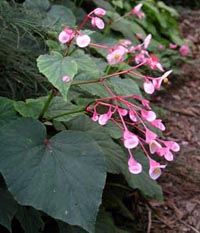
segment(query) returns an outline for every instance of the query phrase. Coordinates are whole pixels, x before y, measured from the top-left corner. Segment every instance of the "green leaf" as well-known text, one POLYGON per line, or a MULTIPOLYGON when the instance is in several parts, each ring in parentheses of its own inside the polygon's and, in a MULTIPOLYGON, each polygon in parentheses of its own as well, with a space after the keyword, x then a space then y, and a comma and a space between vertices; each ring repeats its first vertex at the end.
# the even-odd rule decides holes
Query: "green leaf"
MULTIPOLYGON (((125 38, 129 39, 135 43, 138 43, 138 41, 135 35, 138 33, 142 35, 144 39, 146 36, 146 34, 142 27, 138 24, 132 21, 130 21, 126 19, 122 18, 122 19, 116 21, 111 24, 111 27, 113 30, 121 32, 125 38)), ((119 17, 118 13, 117 15, 116 13, 114 20, 119 17)))
POLYGON ((122 9, 123 8, 123 4, 122 0, 112 0, 113 5, 122 9))
POLYGON ((61 97, 58 96, 54 97, 47 110, 44 116, 45 118, 50 119, 48 118, 53 118, 56 116, 61 115, 60 117, 56 117, 55 120, 58 121, 68 121, 74 118, 75 117, 83 114, 83 110, 82 112, 78 112, 76 113, 63 115, 63 114, 74 111, 83 109, 83 107, 74 105, 68 102, 64 101, 65 100, 61 97))
POLYGON ((110 79, 110 81, 114 89, 114 93, 118 95, 124 95, 122 96, 129 95, 137 95, 142 96, 141 92, 140 91, 138 86, 135 81, 129 78, 128 77, 123 79, 119 77, 114 77, 116 78, 110 79))
POLYGON ((50 8, 50 4, 49 0, 25 0, 24 4, 23 2, 24 7, 30 10, 33 10, 46 11, 50 8))
POLYGON ((69 57, 64 57, 60 54, 56 52, 52 53, 54 54, 48 55, 41 55, 37 60, 37 65, 41 73, 46 76, 49 81, 50 82, 60 91, 65 100, 67 100, 67 95, 73 79, 75 75, 77 72, 77 66, 76 62, 69 57), (62 81, 62 77, 68 75, 66 76, 70 76, 71 80, 71 81, 67 83, 62 81))
POLYGON ((39 230, 43 230, 44 226, 44 223, 40 215, 40 212, 31 207, 25 207, 19 206, 18 209, 17 213, 15 217, 17 218, 21 225, 24 231, 24 232, 29 233, 37 233, 42 232, 39 230))
POLYGON ((43 108, 45 101, 48 98, 46 97, 39 97, 41 98, 33 99, 27 99, 24 101, 18 101, 14 102, 14 106, 16 111, 21 115, 24 117, 30 117, 34 119, 37 119, 39 116, 43 108))
POLYGON ((71 10, 63 6, 59 5, 53 5, 47 13, 47 15, 43 22, 44 25, 54 29, 61 30, 61 29, 63 26, 72 27, 75 25, 76 21, 76 19, 74 15, 71 10))
POLYGON ((17 210, 17 203, 12 196, 8 191, 0 187, 0 224, 7 228, 11 233, 11 223, 12 219, 14 216, 17 210))
POLYGON ((16 112, 14 107, 14 103, 13 101, 9 99, 4 97, 0 97, 0 125, 1 127, 14 120, 18 119, 19 117, 16 112))
POLYGON ((3 130, 0 130, 0 169, 5 180, 9 191, 13 194, 16 200, 23 205, 29 205, 45 212, 51 216, 73 225, 77 225, 90 232, 93 232, 97 213, 101 201, 101 197, 106 177, 106 171, 103 157, 98 145, 87 132, 71 131, 64 131, 47 140, 46 131, 43 124, 29 119, 22 119, 10 124, 3 130))
POLYGON ((162 1, 158 1, 157 3, 157 7, 159 7, 161 9, 166 11, 170 13, 172 17, 177 17, 178 19, 179 15, 178 12, 173 8, 168 6, 163 2, 162 1))
POLYGON ((94 59, 92 59, 92 57, 84 53, 85 52, 81 50, 77 50, 76 52, 71 55, 71 56, 75 61, 78 65, 78 73, 75 78, 75 80, 83 81, 86 80, 95 79, 99 78, 100 72, 98 67, 94 59))
MULTIPOLYGON (((98 214, 96 222, 95 233, 118 233, 118 230, 120 230, 116 227, 112 218, 112 215, 108 212, 101 208, 98 214)), ((85 233, 87 232, 80 228, 75 226, 71 226, 60 221, 58 221, 59 231, 61 233, 85 233)))

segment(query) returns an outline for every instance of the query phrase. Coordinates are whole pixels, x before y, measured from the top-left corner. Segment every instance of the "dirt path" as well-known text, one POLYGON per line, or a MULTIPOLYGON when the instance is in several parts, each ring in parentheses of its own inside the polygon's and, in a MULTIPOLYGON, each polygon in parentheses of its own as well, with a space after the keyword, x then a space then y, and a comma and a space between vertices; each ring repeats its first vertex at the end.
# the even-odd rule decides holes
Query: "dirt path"
POLYGON ((149 218, 149 224, 151 227, 150 233, 167 233, 171 232, 182 233, 186 232, 188 233, 192 232, 200 233, 200 11, 187 11, 182 13, 182 21, 181 26, 184 36, 189 39, 194 43, 194 46, 191 58, 191 64, 184 64, 182 71, 178 81, 173 88, 167 94, 163 95, 158 104, 166 109, 168 117, 166 123, 165 121, 168 130, 165 134, 166 138, 174 140, 180 143, 181 147, 181 151, 176 157, 175 162, 170 164, 159 181, 163 188, 165 200, 163 203, 152 202, 151 204, 154 210, 151 218, 149 218))

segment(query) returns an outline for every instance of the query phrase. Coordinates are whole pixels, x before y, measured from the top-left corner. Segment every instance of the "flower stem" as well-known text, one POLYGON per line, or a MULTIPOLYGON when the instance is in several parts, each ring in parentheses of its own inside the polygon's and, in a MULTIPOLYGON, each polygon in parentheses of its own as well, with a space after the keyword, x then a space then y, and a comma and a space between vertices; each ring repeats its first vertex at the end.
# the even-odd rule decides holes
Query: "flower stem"
POLYGON ((85 112, 85 107, 83 108, 81 108, 66 112, 53 116, 49 118, 46 119, 48 120, 53 120, 60 117, 73 114, 81 112, 85 112))
POLYGON ((56 94, 54 93, 56 92, 55 89, 52 89, 48 97, 46 102, 45 103, 41 112, 39 116, 39 119, 42 119, 49 106, 51 102, 51 101, 56 94))

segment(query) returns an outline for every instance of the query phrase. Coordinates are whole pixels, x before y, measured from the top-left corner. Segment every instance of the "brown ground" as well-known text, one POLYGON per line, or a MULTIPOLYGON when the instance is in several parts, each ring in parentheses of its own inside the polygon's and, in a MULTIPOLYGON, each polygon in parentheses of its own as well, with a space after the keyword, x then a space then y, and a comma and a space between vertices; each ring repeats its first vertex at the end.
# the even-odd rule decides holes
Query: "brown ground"
POLYGON ((162 96, 158 104, 166 109, 168 117, 166 123, 167 131, 165 135, 167 139, 171 139, 177 141, 181 146, 181 150, 176 156, 175 162, 172 162, 167 168, 159 182, 163 188, 165 201, 163 203, 155 202, 149 204, 153 207, 149 210, 148 227, 147 233, 170 233, 174 232, 179 233, 194 233, 192 232, 200 233, 200 11, 186 11, 182 13, 182 19, 181 26, 184 36, 192 41, 194 45, 192 53, 190 58, 191 64, 184 64, 180 77, 177 77, 178 80, 167 93, 162 96))

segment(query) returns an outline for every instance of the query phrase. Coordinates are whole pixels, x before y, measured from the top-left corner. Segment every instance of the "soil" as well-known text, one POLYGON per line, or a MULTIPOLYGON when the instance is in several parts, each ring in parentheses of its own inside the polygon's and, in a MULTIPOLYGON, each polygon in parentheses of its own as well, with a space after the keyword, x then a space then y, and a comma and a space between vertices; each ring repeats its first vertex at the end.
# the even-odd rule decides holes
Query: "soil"
POLYGON ((164 193, 164 200, 162 203, 153 201, 149 203, 151 207, 148 213, 148 233, 169 233, 173 232, 180 233, 194 233, 192 232, 200 233, 200 25, 200 10, 196 11, 187 10, 181 12, 182 18, 180 24, 185 38, 189 39, 193 44, 193 48, 191 54, 188 59, 190 64, 184 64, 178 77, 176 82, 172 85, 166 93, 160 96, 159 101, 156 103, 167 110, 167 119, 165 123, 167 130, 165 134, 165 139, 173 140, 179 143, 181 147, 180 152, 176 154, 175 161, 168 165, 159 181, 164 193))

